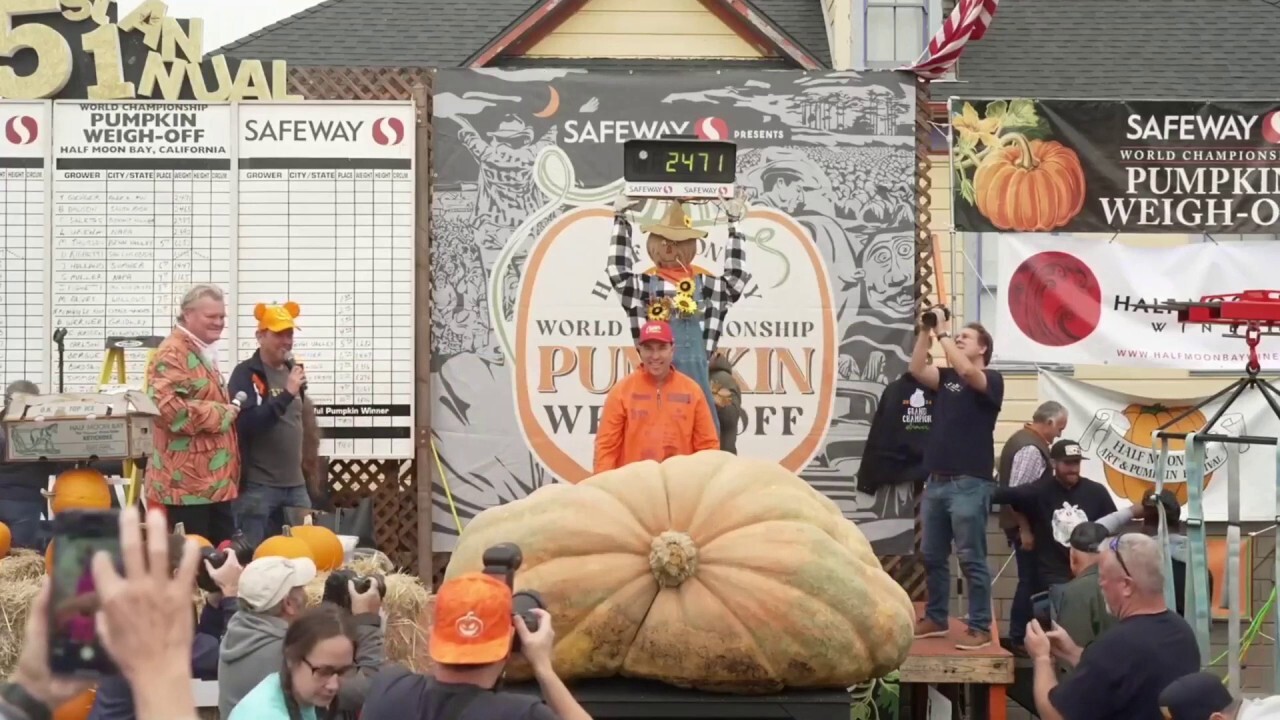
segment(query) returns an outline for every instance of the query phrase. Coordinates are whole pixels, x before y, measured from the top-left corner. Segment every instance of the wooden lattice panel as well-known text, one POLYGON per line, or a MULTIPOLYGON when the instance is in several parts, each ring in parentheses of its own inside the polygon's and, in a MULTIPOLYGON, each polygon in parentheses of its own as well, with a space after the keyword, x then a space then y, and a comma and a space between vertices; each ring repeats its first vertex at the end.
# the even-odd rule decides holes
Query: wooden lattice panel
MULTIPOLYGON (((418 548, 418 510, 415 460, 369 459, 330 460, 328 467, 328 481, 331 500, 336 507, 355 507, 364 497, 372 498, 374 533, 377 546, 399 569, 419 575, 433 571, 431 559, 420 560, 418 548)), ((425 68, 292 67, 289 76, 289 91, 310 100, 342 100, 371 101, 412 100, 415 87, 424 87, 429 101, 434 74, 425 68)), ((430 168, 430 134, 425 142, 419 141, 418 162, 430 168)), ((418 287, 417 296, 422 304, 416 312, 429 312, 430 288, 418 287)), ((419 203, 429 203, 430 187, 419 187, 419 203)))

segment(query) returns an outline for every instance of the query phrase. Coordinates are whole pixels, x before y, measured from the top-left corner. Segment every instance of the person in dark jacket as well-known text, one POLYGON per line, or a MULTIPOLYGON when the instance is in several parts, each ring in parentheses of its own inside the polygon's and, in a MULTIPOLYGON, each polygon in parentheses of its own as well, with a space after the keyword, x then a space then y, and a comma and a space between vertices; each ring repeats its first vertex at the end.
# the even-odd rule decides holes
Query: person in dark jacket
POLYGON ((724 350, 716 350, 711 359, 709 369, 709 381, 719 421, 720 444, 721 450, 736 454, 736 442, 741 416, 741 393, 739 385, 733 375, 732 366, 724 350))
MULTIPOLYGON (((229 620, 235 614, 238 604, 238 585, 242 570, 236 555, 227 549, 227 559, 221 567, 216 568, 206 562, 206 569, 221 592, 208 594, 196 626, 191 655, 191 670, 193 679, 210 681, 217 680, 218 672, 219 647, 229 620)), ((123 676, 116 675, 103 678, 98 684, 94 702, 88 720, 136 720, 136 710, 132 690, 123 676)), ((182 554, 183 535, 173 535, 171 539, 170 553, 172 569, 175 573, 182 554)))
POLYGON ((306 395, 306 376, 303 367, 293 361, 292 350, 296 326, 294 320, 300 311, 295 303, 279 305, 258 304, 254 310, 258 325, 256 335, 259 347, 252 356, 235 367, 228 382, 228 392, 233 398, 244 392, 245 397, 236 420, 241 458, 241 479, 235 509, 239 526, 249 544, 255 546, 285 526, 285 508, 292 507, 311 509, 313 493, 307 486, 317 484, 318 448, 319 435, 312 403, 306 395))
POLYGON ((927 475, 922 462, 925 441, 932 424, 932 408, 937 392, 922 384, 908 372, 888 384, 882 393, 870 427, 861 463, 857 472, 857 489, 861 492, 873 494, 882 487, 910 482, 913 488, 923 483, 927 475))

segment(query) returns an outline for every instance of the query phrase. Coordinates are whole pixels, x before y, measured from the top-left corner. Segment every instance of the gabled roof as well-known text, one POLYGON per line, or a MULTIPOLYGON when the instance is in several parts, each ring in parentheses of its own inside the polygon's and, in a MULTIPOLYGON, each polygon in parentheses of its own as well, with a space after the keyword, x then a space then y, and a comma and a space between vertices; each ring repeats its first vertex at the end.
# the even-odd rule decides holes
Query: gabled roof
MULTIPOLYGON (((561 0, 350 0, 327 0, 231 43, 216 51, 233 58, 282 59, 295 66, 421 67, 460 67, 549 5, 573 4, 561 0)), ((781 43, 791 43, 826 68, 831 61, 820 0, 710 0, 762 21, 781 43)), ((776 63, 771 58, 759 62, 776 63)))
POLYGON ((967 46, 958 64, 958 81, 933 83, 932 100, 943 101, 950 96, 1128 99, 1280 99, 1280 45, 1274 40, 1280 31, 1280 3, 1275 0, 1010 0, 1001 4, 985 37, 967 46))

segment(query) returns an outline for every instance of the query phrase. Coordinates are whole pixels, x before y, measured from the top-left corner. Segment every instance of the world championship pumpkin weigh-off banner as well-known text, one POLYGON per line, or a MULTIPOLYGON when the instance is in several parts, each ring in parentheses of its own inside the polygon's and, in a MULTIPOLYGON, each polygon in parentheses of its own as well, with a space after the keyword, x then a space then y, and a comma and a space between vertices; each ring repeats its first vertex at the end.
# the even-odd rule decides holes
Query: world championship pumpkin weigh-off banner
MULTIPOLYGON (((737 143, 737 185, 748 197, 750 213, 739 223, 749 281, 726 315, 718 347, 727 354, 743 394, 738 454, 778 461, 836 502, 883 554, 912 552, 913 504, 910 488, 889 488, 874 496, 856 493, 853 481, 880 394, 908 365, 914 302, 914 87, 909 76, 895 73, 707 72, 656 75, 539 69, 440 71, 435 86, 434 119, 432 432, 444 477, 437 477, 433 519, 435 548, 452 550, 459 527, 484 509, 517 499, 550 482, 579 482, 591 475, 594 442, 608 390, 639 366, 629 319, 609 278, 615 200, 621 191, 624 142, 681 134, 737 143)), ((729 221, 717 203, 687 203, 690 227, 704 231, 692 264, 712 279, 723 273, 729 221)), ((670 205, 653 199, 629 214, 636 272, 653 268, 642 227, 661 223, 670 205)))
POLYGON ((970 232, 1092 232, 1274 234, 1280 230, 1280 102, 1045 100, 1022 98, 951 98, 950 109, 952 134, 953 210, 955 230, 970 232))

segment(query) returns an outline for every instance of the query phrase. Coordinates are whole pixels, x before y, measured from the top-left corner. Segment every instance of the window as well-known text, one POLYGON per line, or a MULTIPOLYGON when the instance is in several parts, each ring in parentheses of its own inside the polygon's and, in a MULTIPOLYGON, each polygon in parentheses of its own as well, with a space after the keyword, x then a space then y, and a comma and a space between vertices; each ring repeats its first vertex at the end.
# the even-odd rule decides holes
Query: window
MULTIPOLYGON (((1209 243, 1224 243, 1246 241, 1275 241, 1280 240, 1280 235, 1274 234, 1205 234, 1198 237, 1198 242, 1209 243)), ((1237 368, 1218 370, 1192 370, 1188 373, 1194 377, 1203 377, 1222 376, 1237 377, 1241 375, 1241 370, 1237 368)), ((1253 289, 1241 287, 1240 290, 1253 289)), ((1226 332, 1225 326, 1222 332, 1226 332)))
POLYGON ((863 66, 872 69, 891 69, 916 60, 927 45, 930 36, 936 29, 931 19, 941 22, 941 0, 861 0, 863 13, 861 26, 862 30, 863 66))
MULTIPOLYGON (((966 322, 980 322, 993 334, 995 343, 999 348, 1000 338, 997 332, 997 319, 1000 296, 997 243, 1000 235, 995 233, 956 233, 962 239, 963 255, 953 255, 952 261, 956 270, 963 274, 964 284, 964 318, 966 322)), ((993 368, 1009 373, 1037 373, 1038 367, 1059 372, 1068 373, 1073 371, 1073 365, 1057 363, 1049 364, 997 362, 993 363, 993 368)), ((953 267, 937 268, 937 271, 950 274, 953 267)))

